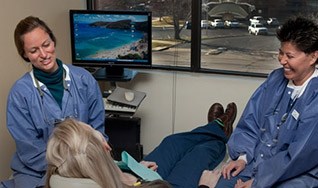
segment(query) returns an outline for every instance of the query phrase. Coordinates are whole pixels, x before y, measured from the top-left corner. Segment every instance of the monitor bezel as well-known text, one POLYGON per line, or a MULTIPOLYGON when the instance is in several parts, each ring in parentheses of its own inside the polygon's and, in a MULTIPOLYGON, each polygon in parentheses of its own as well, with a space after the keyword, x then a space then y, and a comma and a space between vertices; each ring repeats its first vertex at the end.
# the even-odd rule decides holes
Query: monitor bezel
POLYGON ((120 11, 98 10, 70 10, 69 13, 70 24, 71 44, 72 64, 77 66, 86 67, 98 67, 105 68, 110 67, 117 68, 115 67, 124 68, 150 68, 152 65, 152 23, 151 25, 152 19, 152 13, 148 11, 120 11), (105 61, 97 60, 79 60, 76 58, 74 32, 74 14, 101 14, 108 15, 106 14, 115 15, 143 15, 148 17, 147 22, 148 20, 148 26, 147 30, 148 36, 148 62, 144 63, 139 62, 135 62, 127 60, 123 60, 114 62, 112 61, 107 61, 105 58, 105 61))

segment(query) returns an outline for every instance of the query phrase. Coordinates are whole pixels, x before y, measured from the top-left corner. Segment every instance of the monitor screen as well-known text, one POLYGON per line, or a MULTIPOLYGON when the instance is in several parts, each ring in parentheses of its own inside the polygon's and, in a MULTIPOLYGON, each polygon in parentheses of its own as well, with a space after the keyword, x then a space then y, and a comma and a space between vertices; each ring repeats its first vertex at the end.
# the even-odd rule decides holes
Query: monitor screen
POLYGON ((78 10, 70 10, 70 23, 72 55, 72 61, 74 65, 85 67, 101 67, 106 69, 108 76, 123 76, 124 68, 131 67, 151 67, 151 12, 129 11, 112 11, 78 10))

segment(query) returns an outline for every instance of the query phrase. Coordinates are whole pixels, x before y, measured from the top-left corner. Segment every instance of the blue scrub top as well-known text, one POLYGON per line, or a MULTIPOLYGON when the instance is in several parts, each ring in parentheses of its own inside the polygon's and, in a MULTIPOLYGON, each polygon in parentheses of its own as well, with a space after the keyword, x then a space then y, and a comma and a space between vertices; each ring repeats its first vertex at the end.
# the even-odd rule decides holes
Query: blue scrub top
POLYGON ((290 109, 287 108, 290 103, 290 89, 286 87, 289 81, 284 76, 283 69, 279 69, 272 72, 267 79, 255 92, 249 101, 228 143, 230 157, 235 160, 242 154, 246 154, 247 158, 247 165, 240 175, 246 176, 254 178, 253 187, 272 187, 275 183, 285 181, 307 173, 309 177, 317 179, 318 173, 311 173, 318 170, 318 99, 318 78, 314 77, 310 80, 303 94, 292 104, 290 109), (288 115, 283 124, 282 117, 286 112, 288 115))
POLYGON ((71 117, 87 123, 97 130, 104 134, 108 141, 108 137, 105 135, 104 128, 105 112, 101 92, 97 82, 89 72, 82 68, 63 64, 63 68, 67 71, 65 80, 66 86, 62 101, 62 110, 45 85, 40 82, 40 87, 44 95, 40 96, 32 71, 27 73, 14 84, 8 96, 7 109, 7 125, 8 129, 16 143, 16 150, 11 163, 11 167, 14 172, 14 186, 28 188, 45 185, 45 175, 47 164, 45 157, 46 153, 46 146, 49 138, 54 128, 54 124, 68 117, 71 117))

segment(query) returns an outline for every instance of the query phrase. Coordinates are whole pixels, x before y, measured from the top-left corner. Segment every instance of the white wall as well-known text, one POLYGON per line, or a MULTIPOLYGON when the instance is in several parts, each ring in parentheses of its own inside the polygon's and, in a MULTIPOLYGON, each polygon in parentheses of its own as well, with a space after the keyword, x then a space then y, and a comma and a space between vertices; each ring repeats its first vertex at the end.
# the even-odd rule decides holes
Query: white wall
MULTIPOLYGON (((149 153, 161 140, 165 136, 174 132, 186 131, 206 122, 206 113, 211 104, 215 102, 220 102, 225 105, 230 102, 235 101, 238 105, 239 115, 251 94, 255 89, 264 79, 258 78, 205 74, 187 73, 183 72, 175 73, 164 71, 153 70, 149 71, 142 70, 133 81, 126 83, 119 83, 118 85, 128 88, 147 92, 147 97, 143 102, 136 115, 142 118, 141 141, 144 146, 145 153, 149 153)), ((0 10, 0 20, 1 25, 0 36, 0 60, 1 64, 0 73, 1 86, 0 95, 0 180, 6 179, 11 174, 10 167, 10 160, 15 149, 15 145, 7 131, 6 126, 5 114, 6 108, 6 99, 10 88, 14 82, 28 70, 28 66, 17 54, 13 40, 13 32, 18 21, 27 16, 32 15, 37 16, 45 20, 52 29, 57 38, 57 49, 58 57, 65 62, 71 62, 68 14, 68 9, 82 9, 86 8, 86 0, 2 0, 0 10)))

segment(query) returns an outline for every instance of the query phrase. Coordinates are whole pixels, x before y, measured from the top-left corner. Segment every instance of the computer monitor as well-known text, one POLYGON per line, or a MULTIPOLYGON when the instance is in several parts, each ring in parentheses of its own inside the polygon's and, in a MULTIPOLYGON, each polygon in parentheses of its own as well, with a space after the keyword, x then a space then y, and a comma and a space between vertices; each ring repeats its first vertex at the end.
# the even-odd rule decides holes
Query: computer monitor
POLYGON ((84 67, 102 67, 93 75, 98 79, 129 79, 132 74, 127 68, 134 68, 151 67, 152 62, 151 47, 151 12, 143 11, 114 11, 92 10, 70 10, 70 24, 71 38, 72 60, 72 64, 84 67))

